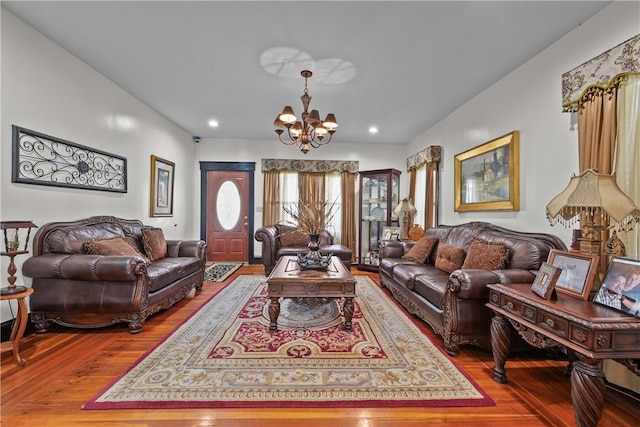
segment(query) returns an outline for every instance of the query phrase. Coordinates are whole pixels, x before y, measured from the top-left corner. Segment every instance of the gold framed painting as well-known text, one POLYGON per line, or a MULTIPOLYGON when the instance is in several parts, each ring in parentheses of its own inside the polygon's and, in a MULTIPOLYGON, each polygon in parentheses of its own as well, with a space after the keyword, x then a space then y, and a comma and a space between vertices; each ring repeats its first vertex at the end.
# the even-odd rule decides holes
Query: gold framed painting
POLYGON ((173 216, 173 203, 174 175, 175 163, 166 160, 151 154, 151 174, 150 179, 151 183, 150 192, 150 217, 169 217, 173 216))
POLYGON ((455 203, 454 208, 456 212, 503 210, 519 211, 519 131, 513 131, 505 135, 456 155, 454 162, 455 203))

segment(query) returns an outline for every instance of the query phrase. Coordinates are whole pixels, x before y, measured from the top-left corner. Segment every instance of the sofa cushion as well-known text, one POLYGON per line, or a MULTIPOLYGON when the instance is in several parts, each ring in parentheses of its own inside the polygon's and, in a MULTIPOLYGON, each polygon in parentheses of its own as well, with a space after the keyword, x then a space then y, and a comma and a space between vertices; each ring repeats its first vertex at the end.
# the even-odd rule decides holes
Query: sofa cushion
POLYGON ((397 282, 401 284, 410 290, 414 290, 414 284, 415 278, 423 274, 429 270, 433 270, 433 266, 429 266, 412 262, 409 262, 405 264, 396 264, 394 268, 392 273, 393 279, 397 282))
POLYGON ((478 238, 474 238, 471 243, 467 252, 462 268, 465 269, 498 270, 504 269, 509 255, 509 252, 506 246, 500 243, 492 243, 478 238))
POLYGON ((438 239, 434 237, 423 237, 417 241, 409 251, 401 257, 401 258, 419 263, 425 263, 432 251, 434 247, 438 242, 438 239))
POLYGON ((167 256, 167 244, 162 229, 151 227, 145 227, 141 229, 143 247, 144 245, 145 252, 150 261, 155 261, 163 258, 167 256))
POLYGON ((440 270, 450 273, 462 267, 465 257, 465 252, 463 248, 450 245, 440 242, 438 246, 437 255, 435 263, 435 267, 440 270))
POLYGON ((430 267, 425 273, 415 278, 414 283, 414 291, 440 310, 444 309, 444 302, 449 275, 449 273, 430 267))
POLYGON ((285 226, 280 227, 281 234, 279 235, 281 246, 307 246, 309 239, 308 234, 304 233, 293 227, 285 226))
POLYGON ((52 231, 48 236, 45 252, 73 254, 79 254, 86 253, 83 246, 87 241, 97 240, 101 240, 124 236, 122 229, 116 224, 105 223, 103 224, 96 224, 62 228, 52 231))
POLYGON ((149 292, 153 293, 164 288, 169 285, 194 273, 201 269, 201 263, 199 258, 195 257, 165 257, 153 262, 148 266, 147 271, 149 278, 149 292))
POLYGON ((142 257, 147 264, 149 262, 148 258, 137 250, 121 237, 116 237, 114 238, 88 241, 83 244, 84 253, 95 255, 104 255, 108 256, 117 255, 129 255, 142 257))

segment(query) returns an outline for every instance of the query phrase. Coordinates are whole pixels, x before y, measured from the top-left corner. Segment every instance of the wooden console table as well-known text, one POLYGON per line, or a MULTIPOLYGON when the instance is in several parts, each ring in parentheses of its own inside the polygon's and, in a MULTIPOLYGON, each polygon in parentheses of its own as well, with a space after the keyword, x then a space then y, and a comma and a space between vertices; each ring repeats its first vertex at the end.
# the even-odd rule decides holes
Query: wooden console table
POLYGON ((499 383, 507 383, 505 365, 510 348, 511 332, 510 323, 526 341, 539 348, 566 347, 571 365, 571 394, 574 412, 578 426, 589 427, 597 425, 604 404, 605 376, 601 368, 602 359, 612 359, 624 364, 635 374, 640 375, 640 319, 610 308, 567 295, 559 294, 557 300, 545 300, 531 291, 531 284, 521 284, 505 285, 487 285, 490 290, 490 302, 486 305, 495 313, 491 325, 491 342, 495 365, 493 379, 499 383))
POLYGON ((0 300, 17 300, 18 306, 18 311, 14 323, 9 341, 3 343, 0 347, 2 351, 11 349, 13 352, 13 356, 15 361, 18 366, 24 366, 26 362, 19 354, 20 346, 21 341, 27 325, 28 315, 28 311, 25 298, 33 294, 34 290, 28 287, 25 291, 12 294, 1 295, 0 300))
POLYGON ((280 297, 292 298, 296 297, 317 298, 344 298, 343 313, 345 320, 344 327, 346 331, 352 331, 352 318, 354 311, 353 299, 356 295, 355 290, 356 280, 338 257, 332 256, 331 263, 326 270, 301 270, 297 262, 297 256, 282 256, 278 261, 267 280, 270 303, 269 309, 270 323, 270 332, 278 332, 277 320, 280 313, 280 297))

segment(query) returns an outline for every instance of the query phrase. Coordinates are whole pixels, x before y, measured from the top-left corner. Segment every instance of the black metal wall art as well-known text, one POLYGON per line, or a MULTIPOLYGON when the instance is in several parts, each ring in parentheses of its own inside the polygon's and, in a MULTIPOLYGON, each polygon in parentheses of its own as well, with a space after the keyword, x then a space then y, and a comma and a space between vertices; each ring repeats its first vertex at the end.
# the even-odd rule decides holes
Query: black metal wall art
POLYGON ((12 182, 31 184, 127 193, 127 162, 126 158, 77 144, 14 125, 12 125, 12 182))

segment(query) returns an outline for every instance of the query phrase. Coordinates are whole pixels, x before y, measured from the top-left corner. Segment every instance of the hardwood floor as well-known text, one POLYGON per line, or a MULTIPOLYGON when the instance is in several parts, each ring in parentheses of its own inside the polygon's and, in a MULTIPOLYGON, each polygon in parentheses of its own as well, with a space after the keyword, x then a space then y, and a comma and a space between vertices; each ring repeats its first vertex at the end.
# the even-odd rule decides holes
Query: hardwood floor
MULTIPOLYGON (((21 353, 28 363, 22 368, 15 367, 11 352, 3 352, 1 363, 1 423, 7 427, 34 426, 155 426, 159 427, 188 426, 256 426, 279 427, 284 423, 309 427, 349 426, 368 427, 399 426, 407 427, 440 424, 455 426, 575 426, 570 397, 569 379, 565 376, 566 360, 551 360, 545 353, 536 351, 512 356, 507 363, 509 385, 499 385, 492 380, 493 359, 490 352, 466 346, 454 360, 497 402, 493 407, 435 408, 379 408, 227 409, 85 410, 80 410, 81 406, 125 370, 214 294, 240 274, 263 275, 263 266, 244 266, 223 283, 209 283, 192 299, 187 299, 148 320, 141 333, 132 336, 125 325, 93 330, 79 330, 61 327, 47 334, 27 336, 23 341, 21 353)), ((637 426, 640 419, 640 405, 638 401, 612 389, 607 389, 605 406, 599 426, 637 426)), ((417 321, 426 334, 438 343, 443 342, 426 324, 417 321)), ((354 268, 352 273, 368 275, 378 283, 377 274, 359 272, 354 268)))

